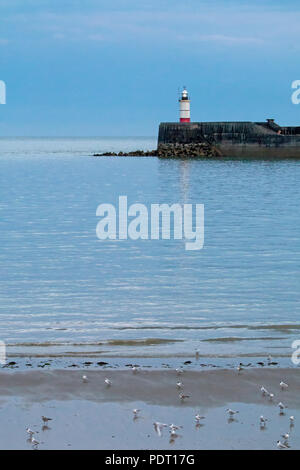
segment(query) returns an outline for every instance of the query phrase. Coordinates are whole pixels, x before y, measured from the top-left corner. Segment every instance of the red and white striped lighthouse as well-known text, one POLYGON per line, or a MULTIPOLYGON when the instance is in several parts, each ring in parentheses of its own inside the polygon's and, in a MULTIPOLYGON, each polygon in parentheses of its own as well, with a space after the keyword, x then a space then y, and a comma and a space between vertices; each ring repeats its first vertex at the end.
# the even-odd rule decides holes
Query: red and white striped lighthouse
POLYGON ((181 94, 181 98, 179 99, 180 107, 180 122, 190 122, 190 102, 186 88, 184 86, 184 88, 181 94))

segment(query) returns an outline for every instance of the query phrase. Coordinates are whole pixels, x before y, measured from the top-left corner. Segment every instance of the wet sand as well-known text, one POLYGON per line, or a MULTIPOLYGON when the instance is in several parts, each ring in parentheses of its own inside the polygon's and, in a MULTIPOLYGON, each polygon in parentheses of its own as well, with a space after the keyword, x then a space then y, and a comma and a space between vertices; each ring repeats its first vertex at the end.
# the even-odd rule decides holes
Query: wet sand
POLYGON ((243 370, 239 375, 236 370, 220 370, 186 371, 178 378, 174 370, 140 370, 135 374, 130 370, 58 370, 0 371, 0 413, 2 422, 6 423, 0 442, 1 449, 32 449, 25 430, 27 426, 36 431, 36 439, 40 442, 37 449, 252 449, 276 449, 276 441, 290 429, 289 416, 295 415, 295 425, 291 430, 290 444, 293 449, 300 449, 300 369, 252 369, 243 370), (163 430, 162 437, 155 434, 153 421, 182 425, 177 437, 171 439, 167 428, 163 430), (176 383, 179 379, 184 385, 184 393, 191 395, 183 404, 180 400, 176 383), (230 422, 225 411, 228 407, 239 410, 237 418, 230 422), (274 400, 262 396, 260 389, 262 384, 275 395, 274 400), (196 427, 194 417, 197 412, 205 416, 201 426, 196 427), (260 414, 266 416, 269 420, 265 429, 261 429, 259 423, 260 414), (284 415, 280 415, 277 405, 280 400, 288 407, 284 415), (289 384, 289 390, 281 391, 279 383, 282 379, 289 384), (139 419, 133 419, 132 408, 141 408, 139 419), (52 417, 47 426, 43 428, 42 415, 52 417), (113 382, 109 388, 104 382, 106 376, 113 382), (83 384, 82 375, 88 376, 88 382, 83 384))

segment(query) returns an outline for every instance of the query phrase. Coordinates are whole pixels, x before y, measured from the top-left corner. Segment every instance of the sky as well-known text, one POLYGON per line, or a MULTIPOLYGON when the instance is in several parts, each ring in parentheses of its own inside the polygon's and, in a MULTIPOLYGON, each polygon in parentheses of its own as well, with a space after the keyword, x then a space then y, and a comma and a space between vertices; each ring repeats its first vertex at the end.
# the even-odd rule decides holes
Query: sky
POLYGON ((298 1, 240 0, 112 0, 0 0, 0 79, 6 82, 7 103, 0 106, 0 136, 156 136, 159 122, 178 120, 178 89, 185 85, 190 93, 192 121, 247 120, 262 121, 269 117, 284 125, 300 125, 300 105, 291 104, 292 82, 300 78, 300 5, 298 1))

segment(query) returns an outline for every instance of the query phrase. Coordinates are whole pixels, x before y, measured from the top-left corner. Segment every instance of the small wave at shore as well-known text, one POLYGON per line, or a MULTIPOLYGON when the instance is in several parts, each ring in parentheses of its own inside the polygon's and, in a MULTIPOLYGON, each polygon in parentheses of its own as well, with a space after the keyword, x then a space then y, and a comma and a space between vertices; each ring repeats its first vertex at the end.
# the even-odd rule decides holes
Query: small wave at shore
POLYGON ((184 340, 176 339, 152 338, 146 338, 148 339, 112 340, 100 341, 92 342, 94 341, 84 342, 61 342, 57 341, 33 342, 29 342, 15 343, 7 344, 8 347, 36 347, 67 346, 99 346, 103 345, 122 346, 147 346, 171 343, 183 341, 184 340))
POLYGON ((113 329, 120 330, 163 330, 161 329, 168 330, 217 330, 226 328, 235 329, 261 330, 270 330, 285 331, 300 330, 300 324, 288 324, 258 324, 254 325, 240 324, 227 324, 216 325, 200 326, 190 325, 192 326, 184 325, 146 325, 136 326, 138 325, 130 326, 119 326, 113 327, 113 329))
POLYGON ((214 338, 204 339, 201 341, 206 342, 225 342, 223 343, 230 342, 251 341, 271 341, 287 339, 284 337, 247 337, 249 338, 243 337, 220 337, 218 338, 214 338))
MULTIPOLYGON (((232 331, 238 331, 227 327, 226 334, 218 335, 213 327, 209 333, 206 329, 205 334, 199 335, 196 331, 182 337, 167 337, 167 331, 165 337, 135 337, 107 338, 95 341, 91 339, 85 341, 68 338, 63 339, 39 341, 11 341, 6 343, 7 351, 9 356, 30 357, 68 357, 73 356, 80 357, 103 357, 107 356, 122 357, 185 357, 194 356, 197 349, 200 357, 236 357, 243 356, 256 357, 270 354, 283 357, 292 356, 292 343, 297 337, 296 331, 300 330, 296 327, 294 335, 292 330, 285 330, 286 336, 278 335, 280 329, 277 324, 274 329, 262 328, 262 332, 268 330, 270 335, 251 335, 251 328, 244 328, 241 335, 233 335, 232 331)), ((258 334, 259 328, 253 328, 258 334)))

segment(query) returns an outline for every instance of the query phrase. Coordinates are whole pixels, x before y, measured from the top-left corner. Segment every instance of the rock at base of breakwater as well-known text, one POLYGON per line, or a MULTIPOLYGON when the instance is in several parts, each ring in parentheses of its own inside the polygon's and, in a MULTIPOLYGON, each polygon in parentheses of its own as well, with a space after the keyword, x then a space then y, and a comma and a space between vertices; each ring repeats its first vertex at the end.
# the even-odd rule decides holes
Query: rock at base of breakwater
POLYGON ((145 151, 141 150, 135 150, 137 151, 123 152, 117 152, 119 153, 113 152, 107 152, 100 154, 95 154, 92 156, 157 156, 157 150, 153 150, 149 151, 150 150, 145 151))
POLYGON ((156 150, 147 151, 139 150, 128 152, 127 153, 123 152, 115 153, 117 152, 107 152, 100 154, 94 154, 94 156, 155 156, 164 158, 165 157, 179 157, 183 158, 200 157, 213 157, 220 156, 220 152, 213 146, 207 143, 201 143, 181 144, 175 143, 177 144, 160 144, 156 150))

